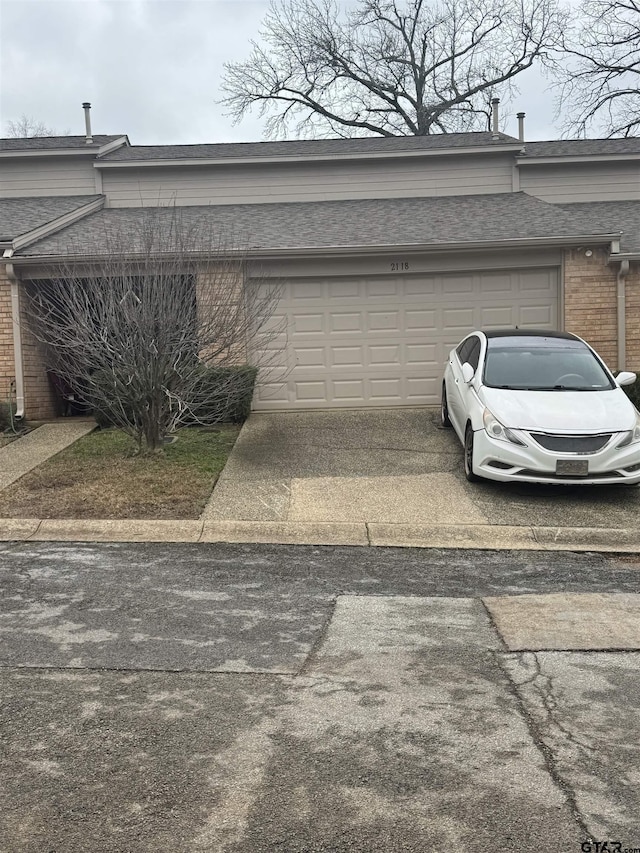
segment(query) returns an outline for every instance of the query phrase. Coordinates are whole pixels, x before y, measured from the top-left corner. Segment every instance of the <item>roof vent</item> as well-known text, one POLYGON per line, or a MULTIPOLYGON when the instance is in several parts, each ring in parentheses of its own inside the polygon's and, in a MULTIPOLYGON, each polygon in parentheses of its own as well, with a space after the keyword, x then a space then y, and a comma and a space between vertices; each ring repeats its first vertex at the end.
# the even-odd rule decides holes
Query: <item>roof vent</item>
POLYGON ((93 144, 93 139, 91 129, 91 125, 90 114, 91 104, 88 102, 84 102, 82 106, 84 110, 85 118, 86 134, 86 138, 85 140, 86 144, 93 144))
POLYGON ((518 137, 519 141, 524 142, 524 126, 525 112, 517 112, 518 126, 518 137))
POLYGON ((492 131, 494 140, 499 138, 499 107, 500 99, 496 97, 491 99, 492 117, 492 131))

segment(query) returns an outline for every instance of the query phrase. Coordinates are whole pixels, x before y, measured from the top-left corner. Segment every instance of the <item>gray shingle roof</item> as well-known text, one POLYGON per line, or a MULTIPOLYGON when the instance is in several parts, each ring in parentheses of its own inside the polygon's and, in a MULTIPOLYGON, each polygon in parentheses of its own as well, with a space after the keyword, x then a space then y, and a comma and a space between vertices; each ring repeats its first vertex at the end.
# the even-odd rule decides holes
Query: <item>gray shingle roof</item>
POLYGON ((451 148, 468 148, 488 146, 501 146, 507 144, 518 144, 518 140, 501 133, 496 141, 492 133, 486 132, 429 135, 420 137, 413 136, 302 140, 266 142, 226 143, 183 145, 130 146, 110 153, 102 159, 106 161, 116 160, 137 161, 196 159, 225 159, 288 156, 311 156, 378 153, 439 150, 451 148))
MULTIPOLYGON (((104 209, 30 246, 18 254, 34 256, 102 254, 113 243, 132 252, 139 249, 141 232, 156 216, 160 232, 168 232, 175 210, 184 228, 197 228, 206 241, 231 234, 237 247, 249 250, 311 248, 373 248, 378 246, 449 245, 464 243, 489 243, 507 240, 584 235, 582 220, 555 206, 523 193, 446 197, 387 199, 167 208, 138 208, 104 209)), ((166 245, 164 233, 156 234, 158 247, 166 245)), ((592 230, 585 233, 595 235, 603 232, 592 230)))
POLYGON ((101 197, 97 195, 83 196, 8 198, 0 198, 0 240, 9 241, 38 227, 52 221, 101 197))
POLYGON ((628 154, 640 154, 640 137, 627 137, 629 138, 609 139, 561 140, 553 141, 525 142, 525 156, 533 158, 538 157, 575 156, 615 155, 628 154))
POLYGON ((97 149, 110 142, 122 138, 125 134, 115 135, 93 135, 93 143, 88 145, 85 136, 64 136, 17 138, 6 138, 0 139, 0 151, 13 151, 17 152, 26 151, 74 149, 91 150, 97 149))
POLYGON ((622 230, 621 251, 633 253, 640 252, 640 201, 629 200, 629 201, 574 203, 567 203, 559 206, 584 227, 590 230, 594 229, 604 231, 622 230))

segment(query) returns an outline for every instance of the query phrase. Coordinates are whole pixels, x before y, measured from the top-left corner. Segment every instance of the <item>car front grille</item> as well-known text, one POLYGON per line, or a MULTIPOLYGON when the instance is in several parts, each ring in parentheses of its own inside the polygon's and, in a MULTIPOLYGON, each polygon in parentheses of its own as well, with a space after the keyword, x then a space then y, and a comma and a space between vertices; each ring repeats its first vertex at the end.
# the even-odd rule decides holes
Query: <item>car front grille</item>
POLYGON ((530 433, 531 437, 541 446, 547 450, 562 453, 588 454, 597 452, 606 446, 613 434, 583 435, 555 435, 543 433, 530 433))

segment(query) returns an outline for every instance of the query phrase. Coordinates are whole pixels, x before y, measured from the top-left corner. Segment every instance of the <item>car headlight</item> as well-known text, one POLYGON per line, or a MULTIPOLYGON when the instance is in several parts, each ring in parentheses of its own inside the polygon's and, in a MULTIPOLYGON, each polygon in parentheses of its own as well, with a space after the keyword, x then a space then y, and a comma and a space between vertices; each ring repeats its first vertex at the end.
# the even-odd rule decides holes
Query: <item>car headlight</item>
POLYGON ((640 442, 640 414, 636 411, 635 415, 636 419, 634 428, 623 436, 624 437, 617 447, 623 447, 640 442))
POLYGON ((517 437, 512 431, 504 426, 493 414, 489 409, 485 408, 483 415, 483 421, 485 430, 490 437, 494 439, 507 441, 522 446, 526 446, 524 442, 517 437))

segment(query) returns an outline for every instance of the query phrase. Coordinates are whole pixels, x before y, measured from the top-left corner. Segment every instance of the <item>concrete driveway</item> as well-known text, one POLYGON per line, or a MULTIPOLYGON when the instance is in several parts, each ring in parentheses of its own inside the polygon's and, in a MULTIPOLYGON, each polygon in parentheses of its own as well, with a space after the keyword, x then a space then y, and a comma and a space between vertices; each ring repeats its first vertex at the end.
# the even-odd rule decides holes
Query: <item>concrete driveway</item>
POLYGON ((560 487, 494 483, 468 484, 463 475, 462 449, 453 431, 440 429, 438 412, 432 409, 395 409, 391 410, 255 414, 247 421, 205 513, 205 520, 317 522, 359 522, 379 524, 525 526, 587 528, 638 528, 640 490, 624 486, 560 487))

